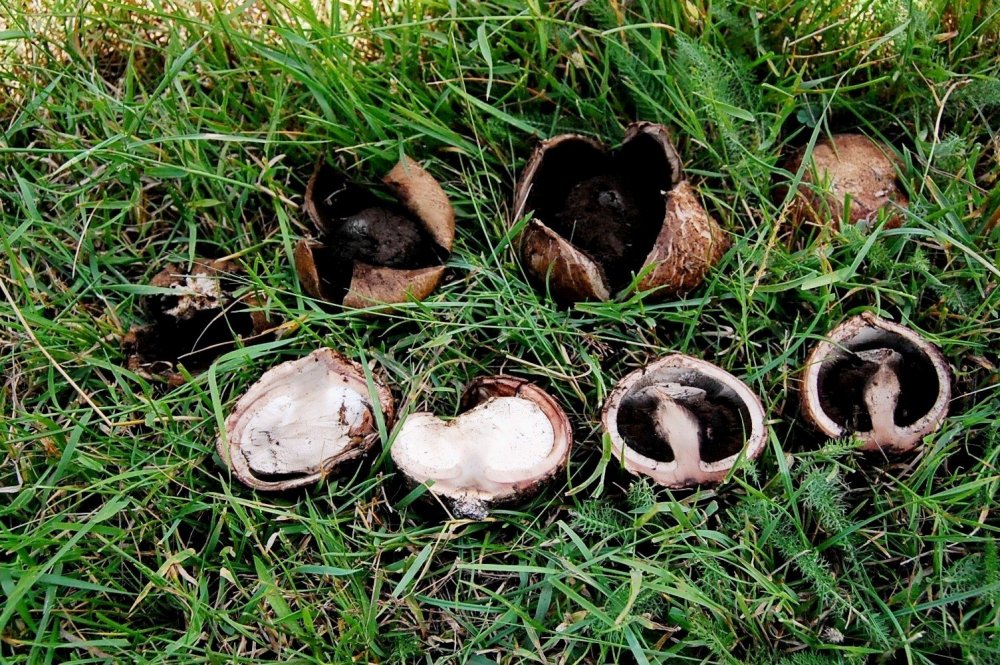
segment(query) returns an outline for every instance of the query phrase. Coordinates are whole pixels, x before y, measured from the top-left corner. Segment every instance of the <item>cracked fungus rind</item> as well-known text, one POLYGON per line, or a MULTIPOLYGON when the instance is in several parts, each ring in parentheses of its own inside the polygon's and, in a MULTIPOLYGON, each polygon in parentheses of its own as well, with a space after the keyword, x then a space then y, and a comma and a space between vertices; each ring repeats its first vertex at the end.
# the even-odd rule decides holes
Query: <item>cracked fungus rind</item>
POLYGON ((315 483, 344 463, 365 453, 378 439, 375 410, 379 408, 387 426, 391 426, 393 415, 392 395, 375 376, 367 377, 363 367, 328 348, 320 348, 303 358, 282 363, 265 372, 237 403, 225 424, 225 435, 217 439, 217 448, 223 461, 240 481, 252 488, 269 491, 281 491, 315 483))
POLYGON ((451 421, 445 422, 429 413, 416 413, 408 418, 396 438, 392 453, 397 464, 416 482, 434 481, 433 490, 439 493, 456 492, 496 492, 510 489, 517 476, 529 481, 553 450, 555 433, 547 416, 534 402, 517 397, 497 397, 490 399, 451 421))
POLYGON ((352 389, 338 385, 315 388, 325 377, 312 374, 325 374, 325 368, 315 365, 320 371, 303 373, 297 382, 287 384, 281 392, 272 396, 259 406, 246 422, 244 438, 240 451, 254 473, 268 475, 296 473, 312 473, 322 469, 324 462, 341 454, 372 419, 370 406, 364 397, 352 389))

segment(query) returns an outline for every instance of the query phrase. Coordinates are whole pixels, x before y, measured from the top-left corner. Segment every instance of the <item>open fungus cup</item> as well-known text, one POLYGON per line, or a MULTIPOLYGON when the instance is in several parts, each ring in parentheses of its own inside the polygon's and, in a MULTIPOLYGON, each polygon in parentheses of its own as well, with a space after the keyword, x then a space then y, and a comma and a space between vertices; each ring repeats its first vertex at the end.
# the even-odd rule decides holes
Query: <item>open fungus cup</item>
POLYGON ((217 449, 222 460, 236 478, 251 488, 268 491, 281 491, 317 483, 323 478, 336 472, 339 465, 365 454, 379 438, 377 411, 388 428, 393 421, 393 401, 389 389, 373 376, 370 385, 361 366, 329 348, 321 348, 303 358, 285 362, 265 372, 238 401, 225 422, 225 432, 217 439, 217 449))
MULTIPOLYGON (((909 204, 896 174, 903 164, 889 146, 859 134, 838 134, 819 141, 814 147, 805 170, 791 210, 791 218, 798 223, 808 222, 821 226, 832 225, 839 229, 845 222, 867 228, 874 223, 880 210, 886 209, 887 226, 891 228, 900 226, 904 219, 903 209, 909 204)), ((804 149, 796 152, 785 167, 794 174, 800 169, 806 155, 804 149)))
POLYGON ((436 288, 444 273, 444 263, 451 251, 455 235, 454 212, 447 196, 437 181, 416 162, 404 156, 383 179, 393 201, 382 199, 371 190, 348 180, 343 174, 321 161, 308 184, 305 196, 305 207, 319 238, 299 240, 294 253, 297 273, 305 291, 312 297, 351 308, 362 308, 378 304, 392 304, 424 299, 436 288))
POLYGON ((190 372, 198 372, 207 368, 215 358, 236 347, 237 339, 247 342, 264 338, 275 328, 263 311, 257 308, 259 300, 256 295, 234 296, 239 284, 234 277, 239 271, 238 264, 227 260, 196 259, 190 270, 183 270, 173 264, 168 264, 150 280, 150 285, 161 291, 141 298, 141 304, 147 323, 131 328, 123 340, 128 368, 148 378, 160 377, 175 385, 184 382, 178 366, 182 365, 190 372))
POLYGON ((519 239, 520 255, 530 277, 541 284, 547 284, 555 298, 564 302, 609 299, 613 293, 628 287, 640 275, 635 287, 642 291, 655 289, 660 298, 698 287, 708 270, 717 263, 729 245, 724 233, 702 206, 691 184, 684 178, 679 157, 664 126, 641 121, 630 126, 620 147, 612 151, 591 138, 573 134, 560 135, 543 142, 533 155, 516 187, 514 222, 531 215, 519 239))
POLYGON ((414 412, 401 424, 391 448, 392 460, 413 487, 427 482, 430 494, 442 500, 457 516, 475 519, 486 518, 491 508, 525 501, 536 495, 553 477, 565 468, 572 445, 572 431, 564 411, 553 398, 536 386, 522 379, 503 375, 475 379, 462 395, 460 416, 445 422, 432 413, 414 412))
POLYGON ((814 347, 807 359, 802 381, 801 399, 804 416, 820 431, 831 438, 854 435, 863 441, 863 450, 902 453, 915 448, 925 436, 938 429, 947 415, 951 394, 951 372, 946 360, 938 349, 909 328, 880 318, 873 313, 867 312, 841 323, 814 347))
POLYGON ((740 457, 753 460, 762 452, 766 439, 765 413, 759 399, 745 384, 728 372, 708 362, 676 353, 626 375, 610 394, 603 412, 603 427, 609 436, 614 456, 633 474, 644 475, 669 488, 683 488, 720 483, 740 457))

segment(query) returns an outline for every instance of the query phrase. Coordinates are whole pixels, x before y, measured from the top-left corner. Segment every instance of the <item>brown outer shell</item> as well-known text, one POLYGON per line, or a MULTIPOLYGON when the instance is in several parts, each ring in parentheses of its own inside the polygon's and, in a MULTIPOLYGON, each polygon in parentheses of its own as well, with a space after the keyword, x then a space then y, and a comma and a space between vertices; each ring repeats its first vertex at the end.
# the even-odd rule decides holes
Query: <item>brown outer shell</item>
POLYGON ((584 299, 609 300, 610 294, 601 267, 573 244, 538 220, 531 219, 520 237, 521 253, 530 274, 546 279, 553 296, 560 301, 572 301, 584 299))
POLYGON ((767 437, 766 416, 759 398, 747 385, 730 373, 711 363, 681 354, 671 354, 630 373, 619 382, 607 399, 602 415, 602 423, 604 430, 609 436, 614 457, 622 462, 626 470, 636 475, 646 475, 656 482, 670 488, 684 488, 721 482, 742 454, 748 460, 756 459, 763 450, 767 437), (741 452, 713 463, 699 462, 700 472, 695 478, 680 474, 678 462, 662 462, 643 455, 628 447, 618 430, 618 413, 622 399, 635 388, 642 379, 661 370, 673 368, 692 370, 720 382, 734 391, 750 412, 750 432, 741 452))
POLYGON ((665 293, 686 292, 698 286, 706 274, 721 258, 728 247, 728 240, 722 230, 700 204, 689 182, 684 180, 667 193, 665 220, 652 250, 643 264, 653 268, 639 281, 639 290, 647 290, 666 284, 665 293))
MULTIPOLYGON (((683 177, 681 161, 665 127, 651 122, 635 122, 627 128, 623 144, 643 135, 651 136, 660 144, 671 167, 671 181, 674 186, 666 195, 665 215, 654 246, 638 271, 654 266, 639 282, 638 290, 648 290, 663 286, 653 297, 663 297, 692 289, 700 284, 708 270, 717 263, 728 247, 728 242, 721 228, 702 206, 690 184, 683 177)), ((529 273, 539 280, 546 280, 556 299, 567 301, 610 299, 611 293, 602 267, 581 250, 547 226, 543 220, 534 217, 526 226, 519 240, 520 253, 529 273)), ((547 152, 565 141, 581 141, 602 152, 607 152, 606 146, 588 137, 577 134, 563 134, 544 141, 536 148, 516 186, 514 223, 524 216, 535 176, 547 152)))
POLYGON ((646 121, 639 121, 631 124, 627 129, 623 141, 623 145, 642 135, 650 136, 658 142, 662 149, 667 160, 671 167, 671 181, 674 186, 678 185, 683 179, 683 169, 681 159, 672 141, 668 129, 662 125, 646 121))
MULTIPOLYGON (((889 206, 908 207, 908 198, 897 187, 897 169, 903 164, 897 155, 887 146, 860 134, 838 134, 817 143, 812 151, 812 162, 803 173, 802 183, 796 197, 792 213, 793 219, 810 221, 822 225, 829 221, 839 226, 844 222, 845 196, 850 198, 850 224, 872 223, 880 209, 889 206), (808 185, 815 185, 818 176, 818 184, 829 183, 829 193, 825 196, 812 190, 808 185)), ((905 218, 899 210, 890 210, 886 227, 891 228, 900 226, 905 218)), ((798 171, 805 155, 803 150, 793 157, 787 168, 792 174, 798 171)))
MULTIPOLYGON (((268 398, 270 390, 277 384, 289 379, 306 363, 321 362, 326 363, 328 373, 339 377, 363 394, 368 395, 368 387, 363 367, 358 363, 329 348, 323 347, 302 358, 284 362, 266 371, 247 391, 238 401, 225 422, 225 431, 217 438, 216 449, 223 462, 242 483, 254 489, 265 491, 283 491, 317 483, 323 478, 336 471, 338 466, 367 452, 378 439, 377 426, 354 446, 329 461, 323 470, 298 477, 275 481, 262 480, 253 474, 240 451, 240 442, 246 418, 258 403, 268 398)), ((371 405, 373 411, 381 407, 386 427, 391 427, 394 417, 394 405, 391 391, 373 374, 372 381, 375 388, 378 404, 371 405)))
MULTIPOLYGON (((454 211, 446 194, 437 181, 414 160, 404 155, 383 179, 401 204, 417 218, 439 246, 449 252, 453 249, 455 233, 454 211)), ((415 269, 398 269, 356 262, 347 294, 342 303, 347 308, 363 308, 378 304, 393 304, 406 302, 410 299, 422 300, 431 294, 440 282, 445 272, 444 266, 433 266, 415 269)), ((316 240, 302 239, 297 242, 294 251, 296 270, 304 290, 312 297, 332 302, 333 296, 324 289, 316 264, 315 250, 322 248, 323 244, 316 240)), ((326 225, 315 206, 312 193, 323 162, 317 166, 307 186, 305 201, 306 210, 318 230, 327 231, 326 225)))
POLYGON ((404 155, 394 167, 384 176, 383 181, 395 194, 400 203, 424 224, 425 228, 438 245, 449 252, 452 250, 455 234, 455 220, 454 211, 448 198, 438 182, 415 161, 404 155))
POLYGON ((908 327, 882 319, 872 312, 865 312, 841 323, 832 330, 824 340, 815 345, 807 358, 803 375, 800 396, 803 413, 807 420, 819 431, 831 438, 837 438, 852 434, 827 416, 821 405, 818 387, 820 370, 825 359, 833 352, 866 328, 873 328, 901 336, 924 353, 933 366, 938 380, 939 392, 936 400, 927 414, 908 427, 898 428, 905 438, 902 442, 881 445, 875 441, 871 432, 853 433, 863 441, 862 450, 868 452, 904 453, 916 447, 924 437, 938 429, 947 415, 951 394, 951 373, 947 361, 936 346, 924 339, 908 327))
MULTIPOLYGON (((549 481, 566 468, 573 443, 573 432, 568 417, 555 399, 536 385, 524 379, 507 375, 477 377, 466 388, 460 401, 462 414, 492 397, 519 397, 533 402, 546 416, 553 428, 554 443, 552 452, 540 466, 543 470, 535 476, 511 484, 508 492, 486 496, 453 496, 449 494, 436 494, 448 502, 456 514, 465 517, 481 519, 493 508, 525 501, 536 496, 549 481)), ((399 467, 411 486, 418 485, 403 468, 399 467)), ((428 491, 436 495, 434 486, 428 491)))

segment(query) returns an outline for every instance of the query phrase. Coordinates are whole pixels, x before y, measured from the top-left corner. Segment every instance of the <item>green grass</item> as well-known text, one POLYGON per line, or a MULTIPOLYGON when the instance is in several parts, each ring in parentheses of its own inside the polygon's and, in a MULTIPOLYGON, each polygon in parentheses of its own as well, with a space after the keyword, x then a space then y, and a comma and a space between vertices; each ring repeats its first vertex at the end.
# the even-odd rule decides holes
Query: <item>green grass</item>
POLYGON ((1000 212, 1000 6, 989 0, 781 0, 582 2, 386 2, 371 10, 337 3, 332 18, 302 0, 250 2, 108 1, 0 0, 0 485, 23 487, 0 496, 0 661, 343 662, 579 663, 738 662, 1000 663, 1000 357, 1000 212), (447 521, 414 503, 398 508, 403 492, 385 451, 351 474, 289 497, 256 494, 229 480, 213 453, 219 417, 265 369, 324 344, 378 365, 402 407, 454 414, 463 384, 478 374, 506 372, 531 378, 560 400, 575 423, 578 442, 569 471, 535 501, 484 523, 447 521), (730 234, 734 245, 701 289, 659 304, 633 296, 561 310, 529 286, 511 245, 512 187, 537 138, 572 129, 614 142, 633 118, 666 122, 705 203, 730 234), (290 248, 306 231, 301 192, 317 157, 334 152, 361 177, 374 180, 405 151, 441 180, 457 208, 459 232, 447 283, 425 302, 373 314, 331 311, 304 297, 295 277, 290 248), (708 358, 744 378, 762 396, 771 418, 770 444, 760 460, 717 489, 675 495, 628 478, 603 454, 598 420, 603 400, 620 376, 670 350, 708 358), (796 402, 797 373, 811 344, 844 317, 871 308, 920 330, 941 347, 955 371, 953 414, 917 455, 891 462, 860 456, 847 441, 824 444, 802 426, 796 402), (141 318, 137 289, 169 260, 184 265, 198 255, 238 255, 249 287, 264 291, 270 311, 291 324, 281 342, 234 351, 184 385, 170 390, 122 368, 121 336, 141 318), (795 176, 779 167, 789 149, 846 129, 893 142, 903 158, 910 206, 906 225, 897 230, 792 232, 776 187, 795 176))

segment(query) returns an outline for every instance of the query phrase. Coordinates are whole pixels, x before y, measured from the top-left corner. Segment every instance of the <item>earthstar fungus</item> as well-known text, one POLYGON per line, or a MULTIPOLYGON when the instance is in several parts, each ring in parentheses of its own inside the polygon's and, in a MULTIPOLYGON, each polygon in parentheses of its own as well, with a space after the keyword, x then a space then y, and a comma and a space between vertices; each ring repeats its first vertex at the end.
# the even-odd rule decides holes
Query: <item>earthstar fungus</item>
POLYGON ((402 303, 411 298, 422 300, 436 288, 444 273, 444 263, 452 248, 455 235, 455 219, 451 204, 437 181, 416 162, 405 156, 382 179, 395 201, 384 200, 368 189, 347 179, 343 174, 321 161, 306 187, 305 207, 318 235, 318 239, 302 239, 297 243, 294 253, 297 273, 305 291, 312 297, 352 308, 362 308, 377 304, 402 303))
POLYGON ((608 300, 614 292, 629 286, 637 274, 643 274, 636 285, 639 290, 658 289, 658 297, 689 291, 699 285, 710 268, 716 264, 729 245, 724 233, 703 208, 691 184, 683 177, 680 159, 664 126, 642 121, 628 127, 622 145, 613 150, 587 136, 563 134, 540 143, 516 186, 514 221, 532 214, 519 238, 520 255, 531 278, 548 286, 559 301, 608 300))
POLYGON ((311 484, 336 471, 338 466, 367 452, 379 438, 377 409, 388 428, 393 420, 393 401, 390 391, 373 375, 370 388, 363 367, 329 348, 321 348, 303 358, 282 363, 264 373, 238 401, 225 422, 225 430, 217 440, 217 449, 221 458, 236 478, 251 488, 269 491, 287 490, 311 484))
POLYGON ((681 488, 720 483, 742 454, 747 459, 755 459, 762 451, 766 438, 765 414, 759 399, 744 383, 728 372, 708 362, 680 354, 674 354, 662 358, 627 375, 612 391, 605 404, 602 423, 610 438, 613 454, 633 474, 647 476, 658 483, 671 488, 681 488))
POLYGON ((939 428, 948 411, 951 394, 951 372, 939 349, 909 328, 883 319, 868 311, 841 323, 814 347, 807 359, 802 381, 801 400, 804 415, 819 431, 832 438, 854 434, 864 441, 862 450, 901 453, 914 449, 925 436, 939 428))
POLYGON ((397 432, 391 451, 393 462, 413 486, 430 481, 429 492, 444 501, 458 517, 484 519, 492 508, 526 500, 537 494, 550 479, 565 468, 572 445, 572 431, 565 413, 553 398, 536 386, 522 379, 502 375, 475 379, 466 389, 461 400, 462 413, 450 421, 443 421, 432 413, 418 412, 407 417, 397 432))

